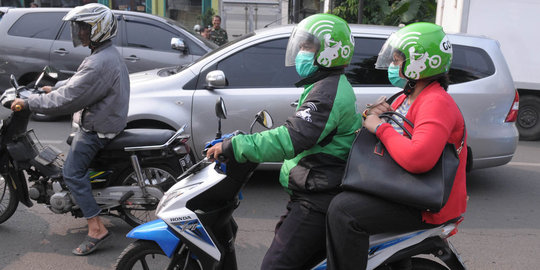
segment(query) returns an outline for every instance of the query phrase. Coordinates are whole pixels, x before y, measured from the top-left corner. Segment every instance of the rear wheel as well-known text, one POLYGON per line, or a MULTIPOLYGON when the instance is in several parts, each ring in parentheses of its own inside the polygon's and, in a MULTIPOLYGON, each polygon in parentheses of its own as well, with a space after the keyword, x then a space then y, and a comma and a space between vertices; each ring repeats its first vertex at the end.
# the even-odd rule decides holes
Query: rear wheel
MULTIPOLYGON (((176 179, 179 175, 179 173, 168 167, 163 165, 147 165, 149 166, 142 165, 141 167, 142 175, 145 180, 145 184, 149 186, 158 186, 164 191, 168 190, 176 181, 176 179)), ((158 202, 146 205, 128 205, 126 204, 122 205, 121 211, 124 219, 127 223, 134 227, 156 219, 155 212, 158 202)), ((131 167, 120 177, 121 185, 127 186, 134 185, 138 185, 136 175, 133 169, 131 167)))
POLYGON ((516 124, 520 135, 520 139, 525 140, 536 140, 540 139, 540 97, 532 95, 524 95, 520 97, 519 104, 519 109, 516 124))
MULTIPOLYGON (((154 241, 138 240, 129 245, 121 254, 114 267, 117 270, 122 270, 143 269, 147 270, 152 269, 167 269, 171 259, 166 256, 161 248, 154 241)), ((190 270, 203 270, 199 262, 191 257, 190 252, 183 244, 180 248, 180 254, 176 257, 177 260, 173 269, 190 270)))
POLYGON ((381 265, 374 270, 387 270, 400 269, 423 270, 448 270, 448 268, 441 264, 435 261, 426 258, 422 258, 414 257, 415 258, 406 259, 386 265, 381 265))
POLYGON ((16 210, 18 205, 18 198, 16 193, 12 186, 8 184, 7 180, 2 176, 0 174, 0 224, 4 222, 12 216, 16 210))

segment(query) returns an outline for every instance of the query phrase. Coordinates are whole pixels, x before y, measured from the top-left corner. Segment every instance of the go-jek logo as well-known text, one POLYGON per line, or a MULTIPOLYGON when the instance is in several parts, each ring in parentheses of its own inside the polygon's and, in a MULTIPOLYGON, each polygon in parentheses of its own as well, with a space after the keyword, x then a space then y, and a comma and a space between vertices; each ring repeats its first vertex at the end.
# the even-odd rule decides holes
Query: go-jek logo
POLYGON ((316 36, 319 37, 323 36, 328 33, 332 33, 334 25, 334 22, 327 20, 322 20, 313 24, 310 28, 308 32, 311 33, 316 36))
POLYGON ((452 54, 452 46, 446 35, 442 40, 440 44, 440 50, 443 52, 450 54, 452 54))
POLYGON ((420 39, 421 33, 419 32, 408 32, 410 33, 406 33, 402 36, 401 36, 399 44, 396 46, 399 48, 403 51, 407 51, 407 48, 416 44, 417 44, 417 40, 420 39))

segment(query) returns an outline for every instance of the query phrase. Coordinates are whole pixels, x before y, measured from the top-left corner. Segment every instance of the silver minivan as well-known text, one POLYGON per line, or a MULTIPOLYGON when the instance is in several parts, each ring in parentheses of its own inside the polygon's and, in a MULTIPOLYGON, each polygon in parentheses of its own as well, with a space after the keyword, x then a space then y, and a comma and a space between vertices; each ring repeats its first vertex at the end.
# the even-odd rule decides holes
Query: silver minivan
MULTIPOLYGON (((31 84, 46 65, 51 66, 60 71, 61 79, 67 78, 74 74, 82 60, 91 53, 88 48, 80 47, 74 48, 71 39, 70 25, 60 19, 71 9, 67 8, 14 8, 0 7, 0 73, 0 92, 9 87, 9 75, 14 74, 21 85, 31 84)), ((130 73, 168 66, 179 66, 188 64, 217 47, 217 46, 173 20, 146 13, 113 10, 119 22, 117 34, 113 41, 119 51, 124 58, 130 73)))
MULTIPOLYGON (((300 80, 294 68, 284 66, 286 44, 294 26, 285 26, 253 32, 225 45, 180 70, 166 69, 153 70, 131 75, 131 98, 128 119, 130 127, 164 127, 175 129, 188 123, 192 146, 200 159, 204 143, 214 138, 217 122, 214 112, 214 105, 218 97, 223 97, 227 106, 228 118, 222 121, 223 132, 238 130, 249 131, 249 126, 256 113, 263 108, 269 111, 277 124, 284 123, 287 118, 295 113, 295 104, 303 89, 294 87, 294 83, 300 80)), ((464 116, 467 126, 470 151, 469 169, 485 168, 506 164, 512 159, 518 142, 518 133, 514 123, 518 107, 518 97, 508 68, 497 42, 489 38, 450 34, 449 38, 453 45, 454 56, 451 68, 449 92, 457 102, 464 116)), ((356 45, 351 65, 346 68, 346 74, 356 93, 359 111, 382 95, 389 97, 400 90, 389 83, 386 71, 374 69, 374 65, 379 51, 387 37, 398 28, 381 26, 351 25, 356 45)))

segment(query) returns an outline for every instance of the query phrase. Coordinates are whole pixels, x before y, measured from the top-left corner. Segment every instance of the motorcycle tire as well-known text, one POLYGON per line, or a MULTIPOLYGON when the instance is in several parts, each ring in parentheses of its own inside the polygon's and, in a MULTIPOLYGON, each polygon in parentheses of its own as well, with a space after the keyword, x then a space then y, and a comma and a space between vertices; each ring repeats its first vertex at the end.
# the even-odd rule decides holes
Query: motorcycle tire
MULTIPOLYGON (((170 258, 166 256, 157 243, 153 241, 143 240, 137 240, 129 245, 121 254, 114 265, 114 269, 119 270, 146 269, 167 269, 167 267, 170 263, 170 258)), ((189 256, 188 250, 184 248, 180 256, 176 256, 177 260, 174 267, 171 269, 194 270, 202 270, 200 263, 196 260, 189 256), (187 267, 186 266, 186 261, 188 262, 187 267)))
POLYGON ((13 215, 17 208, 19 200, 17 196, 18 196, 16 192, 3 176, 0 176, 0 225, 7 220, 13 215))
MULTIPOLYGON (((141 169, 143 176, 146 180, 146 184, 150 186, 159 186, 164 191, 165 191, 176 182, 176 178, 181 174, 165 165, 148 165, 142 164, 141 169)), ((156 219, 155 212, 158 203, 150 205, 122 205, 120 211, 123 218, 128 224, 134 227, 156 219)), ((137 179, 134 170, 130 166, 119 178, 121 185, 137 185, 137 179)))

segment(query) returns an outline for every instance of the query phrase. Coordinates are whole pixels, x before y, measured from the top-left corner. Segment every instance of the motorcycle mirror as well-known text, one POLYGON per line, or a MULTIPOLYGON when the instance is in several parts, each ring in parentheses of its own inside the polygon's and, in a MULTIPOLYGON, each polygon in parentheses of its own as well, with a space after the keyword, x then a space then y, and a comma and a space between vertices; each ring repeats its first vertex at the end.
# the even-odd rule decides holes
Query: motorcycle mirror
POLYGON ((222 97, 220 97, 217 101, 215 106, 216 116, 221 119, 226 119, 227 117, 227 112, 226 107, 224 101, 222 97))
POLYGON ((218 130, 216 134, 216 139, 217 139, 221 138, 222 134, 221 129, 221 119, 226 119, 227 115, 226 107, 224 101, 222 97, 219 97, 219 98, 216 103, 215 108, 216 115, 218 118, 218 130))
POLYGON ((12 73, 10 77, 10 82, 12 86, 16 89, 20 88, 19 87, 19 85, 14 75, 12 73))
POLYGON ((270 114, 265 110, 261 110, 257 115, 257 122, 259 123, 266 128, 269 129, 273 127, 273 120, 270 114))
POLYGON ((50 66, 45 66, 43 70, 44 73, 48 76, 54 79, 58 79, 59 75, 59 74, 58 70, 50 66))
POLYGON ((268 129, 272 128, 273 126, 273 120, 270 114, 265 110, 261 110, 263 111, 260 111, 256 114, 255 119, 252 123, 250 127, 250 135, 252 132, 252 130, 255 123, 256 122, 260 124, 264 127, 268 129))

